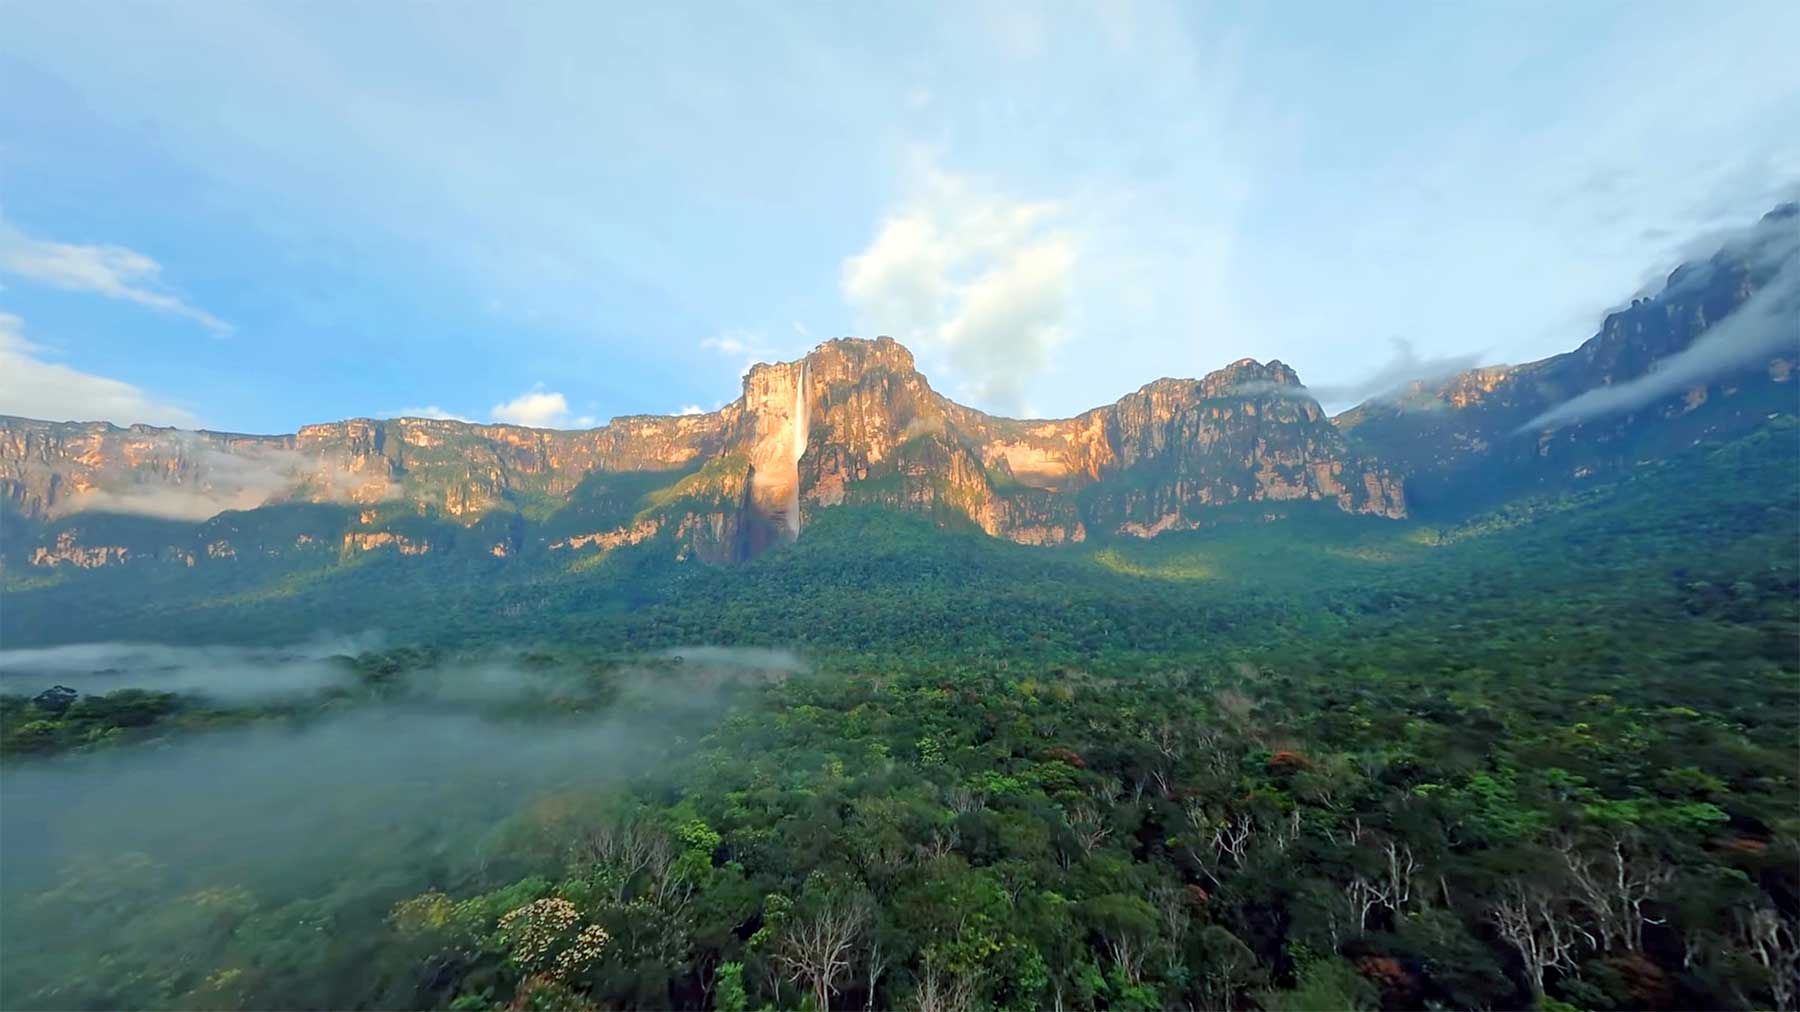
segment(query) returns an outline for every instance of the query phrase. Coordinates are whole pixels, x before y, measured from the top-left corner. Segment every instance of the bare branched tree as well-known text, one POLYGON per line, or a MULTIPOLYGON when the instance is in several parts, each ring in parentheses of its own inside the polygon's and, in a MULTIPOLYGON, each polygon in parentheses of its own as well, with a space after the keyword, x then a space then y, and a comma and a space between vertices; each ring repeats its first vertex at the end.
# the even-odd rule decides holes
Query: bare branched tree
POLYGON ((1597 854, 1583 851, 1572 839, 1559 839, 1555 846, 1562 857, 1578 901, 1591 916, 1599 932, 1601 947, 1608 950, 1618 948, 1631 952, 1641 951, 1643 925, 1657 922, 1645 915, 1644 906, 1672 876, 1674 871, 1643 852, 1628 854, 1625 839, 1614 835, 1608 847, 1597 854))
POLYGON ((1544 979, 1547 971, 1574 969, 1574 955, 1583 940, 1592 947, 1596 941, 1563 911, 1557 908, 1547 891, 1513 882, 1504 895, 1489 911, 1489 918, 1502 938, 1520 954, 1534 998, 1544 995, 1544 979))
POLYGON ((1738 937, 1750 955, 1767 973, 1775 1008, 1780 1012, 1794 1012, 1800 992, 1800 935, 1793 924, 1772 907, 1761 907, 1746 915, 1739 914, 1738 937))
POLYGON ((1166 975, 1171 979, 1176 979, 1184 969, 1186 956, 1185 943, 1191 924, 1191 915, 1188 905, 1186 890, 1177 885, 1162 883, 1151 889, 1150 897, 1161 929, 1159 941, 1162 949, 1166 975))
POLYGON ((810 911, 796 915, 784 927, 773 957, 785 971, 790 982, 811 988, 817 1010, 827 1010, 841 980, 851 969, 857 941, 871 920, 871 907, 865 894, 838 894, 826 896, 810 911))
POLYGON ((1190 801, 1184 807, 1184 819, 1190 831, 1184 835, 1188 855, 1200 866, 1203 873, 1216 884, 1220 884, 1218 873, 1226 865, 1241 867, 1250 842, 1256 830, 1256 822, 1250 814, 1242 814, 1232 817, 1214 816, 1198 801, 1190 801))
POLYGON ((916 1007, 920 1012, 966 1012, 975 1005, 975 981, 967 976, 947 972, 939 966, 939 961, 928 955, 923 961, 914 995, 916 1007))
POLYGON ((877 986, 888 965, 890 954, 882 945, 880 933, 872 929, 867 932, 868 938, 868 954, 865 961, 866 979, 866 991, 865 1012, 872 1012, 875 1008, 877 986))
POLYGON ((1089 855, 1112 834, 1113 830, 1103 809, 1093 802, 1083 801, 1070 805, 1066 811, 1066 819, 1084 855, 1089 855))

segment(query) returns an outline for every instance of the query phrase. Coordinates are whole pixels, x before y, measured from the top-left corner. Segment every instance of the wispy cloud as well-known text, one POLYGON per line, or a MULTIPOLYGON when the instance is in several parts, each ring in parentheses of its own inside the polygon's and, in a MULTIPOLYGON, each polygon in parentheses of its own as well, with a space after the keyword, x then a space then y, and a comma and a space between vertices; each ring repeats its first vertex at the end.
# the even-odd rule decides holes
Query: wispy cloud
POLYGON ((1349 407, 1373 399, 1379 399, 1400 393, 1412 383, 1434 383, 1474 367, 1482 361, 1480 352, 1431 357, 1420 357, 1411 341, 1395 335, 1390 339, 1391 350, 1387 361, 1359 377, 1335 384, 1309 385, 1306 389, 1326 407, 1349 407))
POLYGON ((420 407, 409 407, 383 413, 383 417, 416 418, 470 422, 470 418, 451 412, 436 405, 428 405, 420 407))
POLYGON ((706 338, 701 341, 701 348, 715 351, 721 354, 735 356, 746 354, 754 348, 760 347, 762 342, 759 336, 743 331, 729 331, 724 333, 706 338))
POLYGON ((84 372, 45 360, 47 350, 24 339, 23 322, 16 314, 0 313, 0 413, 56 421, 79 420, 105 420, 120 424, 140 423, 184 427, 197 426, 198 418, 186 409, 158 400, 133 384, 84 372))
POLYGON ((194 320, 220 336, 232 332, 230 324, 191 304, 168 289, 161 279, 162 267, 155 259, 128 248, 114 245, 86 245, 33 238, 11 224, 0 219, 0 271, 63 290, 85 292, 134 303, 145 307, 194 320))
POLYGON ((911 196, 882 221, 870 246, 843 263, 841 289, 868 334, 887 334, 944 356, 971 398, 1004 411, 1021 409, 1027 381, 1047 365, 1053 350, 1066 337, 1069 296, 1078 247, 1074 235, 1060 224, 1065 210, 1054 202, 1023 202, 921 162, 911 196))
MULTIPOLYGON (((763 332, 749 330, 730 330, 702 339, 700 347, 726 357, 741 359, 740 375, 746 374, 757 363, 775 359, 779 354, 763 332)), ((794 326, 804 334, 804 328, 797 321, 794 326)))
POLYGON ((58 512, 108 512, 184 520, 204 520, 227 510, 251 510, 288 497, 311 477, 316 477, 324 489, 355 482, 355 476, 297 451, 264 444, 247 444, 228 451, 193 433, 175 433, 173 444, 164 448, 184 462, 189 473, 181 478, 153 468, 140 469, 132 481, 113 488, 94 488, 74 495, 65 502, 58 512))
POLYGON ((587 428, 596 424, 597 419, 590 415, 574 416, 563 393, 543 390, 541 383, 512 400, 493 406, 491 416, 495 422, 539 428, 587 428))

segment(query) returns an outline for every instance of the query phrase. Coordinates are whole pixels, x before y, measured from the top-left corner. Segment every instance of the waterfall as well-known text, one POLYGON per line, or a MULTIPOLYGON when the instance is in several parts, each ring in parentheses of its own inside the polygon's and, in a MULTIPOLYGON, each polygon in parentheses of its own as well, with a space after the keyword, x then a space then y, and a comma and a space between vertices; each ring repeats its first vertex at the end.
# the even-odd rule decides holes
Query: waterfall
POLYGON ((800 363, 791 420, 792 459, 794 467, 792 494, 787 520, 790 533, 797 540, 801 524, 800 481, 799 464, 806 450, 809 436, 809 407, 806 388, 809 372, 809 363, 803 358, 800 363))

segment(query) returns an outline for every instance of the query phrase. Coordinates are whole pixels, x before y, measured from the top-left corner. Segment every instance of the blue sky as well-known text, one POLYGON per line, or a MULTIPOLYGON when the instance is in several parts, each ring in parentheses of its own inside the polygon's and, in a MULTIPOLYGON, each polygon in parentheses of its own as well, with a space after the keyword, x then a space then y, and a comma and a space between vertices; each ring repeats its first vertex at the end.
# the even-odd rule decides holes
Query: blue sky
POLYGON ((1059 3, 659 5, 162 3, 13 1, 0 5, 0 412, 287 432, 308 421, 429 410, 555 426, 717 405, 734 397, 747 362, 793 358, 828 336, 891 334, 910 345, 939 390, 998 413, 1064 415, 1106 402, 1160 375, 1198 375, 1241 357, 1281 358, 1328 396, 1347 401, 1391 378, 1481 362, 1523 361, 1570 348, 1705 236, 1751 221, 1800 185, 1800 3, 1241 4, 1059 3))

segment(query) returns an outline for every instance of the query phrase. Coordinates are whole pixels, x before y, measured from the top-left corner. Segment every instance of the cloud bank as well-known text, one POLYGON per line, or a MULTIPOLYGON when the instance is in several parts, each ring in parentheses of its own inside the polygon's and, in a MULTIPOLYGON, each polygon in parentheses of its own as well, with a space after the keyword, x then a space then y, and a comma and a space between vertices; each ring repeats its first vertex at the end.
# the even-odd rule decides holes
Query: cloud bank
POLYGON ((84 372, 43 359, 46 350, 23 338, 23 321, 15 315, 0 312, 0 413, 54 421, 86 421, 103 420, 121 424, 139 423, 193 428, 198 422, 197 416, 184 409, 158 400, 132 384, 84 372))
POLYGON ((251 702, 314 692, 326 688, 353 684, 353 672, 344 658, 379 646, 379 637, 369 634, 353 637, 323 637, 290 647, 181 647, 141 643, 92 643, 32 649, 0 651, 0 691, 33 695, 58 684, 92 695, 127 687, 196 695, 235 702, 251 702))
POLYGON ((225 446, 203 433, 177 432, 166 435, 174 452, 132 472, 130 481, 109 490, 94 489, 69 496, 56 511, 58 515, 79 512, 111 512, 189 521, 205 520, 227 510, 248 510, 302 495, 313 500, 369 502, 397 497, 401 491, 399 483, 370 484, 381 476, 353 470, 345 459, 307 453, 267 442, 244 440, 225 446))
POLYGON ((187 481, 158 468, 142 474, 140 480, 113 490, 94 489, 71 496, 59 512, 115 512, 177 520, 202 521, 228 510, 249 510, 283 498, 300 488, 316 472, 332 484, 331 469, 297 451, 254 443, 242 444, 229 451, 217 447, 198 434, 179 432, 170 436, 176 441, 178 459, 185 461, 187 481))

